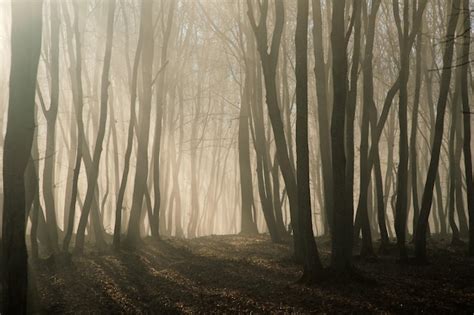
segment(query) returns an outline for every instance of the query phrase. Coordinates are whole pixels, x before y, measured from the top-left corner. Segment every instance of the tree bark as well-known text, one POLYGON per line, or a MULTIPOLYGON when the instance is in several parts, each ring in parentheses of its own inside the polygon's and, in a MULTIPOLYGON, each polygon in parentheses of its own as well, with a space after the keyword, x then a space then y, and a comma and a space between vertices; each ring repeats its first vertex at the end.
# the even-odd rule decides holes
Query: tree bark
POLYGON ((24 175, 30 157, 35 129, 35 96, 39 58, 41 49, 42 27, 42 0, 37 1, 12 1, 11 52, 11 62, 7 130, 4 144, 3 177, 4 184, 3 188, 4 198, 3 202, 2 255, 2 289, 3 303, 2 312, 8 314, 27 314, 27 289, 28 285, 27 264, 27 250, 25 240, 26 218, 24 175))

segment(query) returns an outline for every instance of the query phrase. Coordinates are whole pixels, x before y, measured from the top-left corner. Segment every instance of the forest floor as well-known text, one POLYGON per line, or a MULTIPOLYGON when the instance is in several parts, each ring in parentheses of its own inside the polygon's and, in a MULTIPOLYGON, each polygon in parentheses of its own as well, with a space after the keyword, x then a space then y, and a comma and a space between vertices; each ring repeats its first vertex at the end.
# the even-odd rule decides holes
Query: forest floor
MULTIPOLYGON (((306 313, 313 312, 336 313, 360 312, 381 313, 474 313, 474 260, 465 256, 466 247, 452 247, 444 240, 430 241, 430 263, 426 265, 401 264, 397 261, 395 248, 389 256, 380 256, 370 260, 354 259, 359 273, 372 281, 324 281, 310 287, 294 283, 301 274, 300 268, 292 261, 290 247, 286 244, 272 244, 268 236, 245 237, 239 236, 211 236, 188 240, 169 239, 159 242, 147 240, 143 246, 133 251, 98 253, 89 248, 86 254, 80 257, 73 257, 70 263, 62 265, 40 262, 33 270, 37 283, 41 308, 44 313, 205 313, 306 313)), ((329 265, 330 242, 326 239, 317 239, 323 264, 329 265)))

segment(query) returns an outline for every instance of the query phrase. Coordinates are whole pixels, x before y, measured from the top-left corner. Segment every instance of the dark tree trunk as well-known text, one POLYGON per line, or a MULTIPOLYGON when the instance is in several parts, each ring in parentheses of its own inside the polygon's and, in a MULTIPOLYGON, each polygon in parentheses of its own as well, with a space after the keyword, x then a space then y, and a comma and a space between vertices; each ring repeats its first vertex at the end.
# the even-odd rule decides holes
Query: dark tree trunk
POLYGON ((308 42, 308 28, 309 0, 298 0, 297 7, 297 20, 295 40, 296 52, 296 100, 297 104, 296 137, 297 167, 298 205, 298 225, 300 229, 303 252, 303 272, 302 281, 309 283, 313 282, 316 278, 321 276, 322 266, 314 236, 312 225, 311 200, 311 196, 309 178, 309 156, 308 133, 308 62, 307 58, 308 42))
POLYGON ((41 48, 42 28, 42 0, 36 1, 12 1, 11 60, 7 130, 4 144, 3 177, 3 188, 4 198, 3 202, 2 251, 2 295, 3 299, 2 312, 6 314, 27 314, 27 290, 28 286, 27 265, 27 251, 25 241, 26 217, 24 176, 31 152, 35 128, 35 96, 38 65, 41 48))
POLYGON ((275 1, 275 28, 271 42, 270 54, 268 49, 267 30, 268 0, 264 0, 262 6, 260 6, 260 19, 258 23, 255 20, 252 3, 248 0, 248 15, 257 40, 257 44, 264 75, 267 107, 274 136, 279 165, 287 189, 290 206, 291 223, 293 228, 294 238, 294 246, 295 256, 297 260, 302 260, 303 256, 303 251, 300 231, 297 218, 298 210, 298 197, 296 180, 294 170, 291 163, 282 118, 281 111, 278 104, 278 96, 276 82, 276 73, 281 39, 284 26, 284 4, 282 0, 275 1))
POLYGON ((332 42, 333 66, 332 70, 333 76, 333 94, 334 92, 332 118, 331 122, 332 150, 333 188, 333 196, 339 196, 333 200, 333 209, 334 213, 332 223, 332 254, 331 261, 332 267, 340 272, 349 272, 352 268, 352 239, 353 221, 352 214, 346 200, 345 195, 346 179, 345 172, 346 168, 345 141, 344 131, 345 121, 347 89, 348 80, 347 73, 347 54, 345 40, 345 25, 344 21, 345 13, 345 0, 333 2, 331 44, 332 42))
MULTIPOLYGON (((369 148, 369 128, 374 129, 376 124, 372 123, 370 116, 374 106, 373 87, 373 50, 375 34, 375 28, 377 13, 380 6, 380 1, 373 1, 367 29, 364 61, 363 68, 363 100, 361 128, 360 163, 360 192, 359 201, 357 209, 357 215, 360 219, 363 240, 361 250, 361 255, 366 256, 374 256, 368 209, 368 200, 369 184, 371 177, 371 168, 369 168, 368 154, 369 148)), ((358 230, 356 236, 358 238, 358 230)))
MULTIPOLYGON (((467 201, 469 217, 469 255, 474 257, 474 187, 472 171, 471 137, 470 115, 468 114, 471 110, 469 104, 468 74, 470 45, 470 32, 464 35, 464 39, 462 47, 462 52, 461 65, 463 63, 461 75, 461 90, 463 109, 464 143, 463 142, 464 161, 466 178, 467 194, 467 201)), ((470 4, 469 0, 463 0, 463 10, 464 14, 463 18, 464 24, 464 29, 467 30, 471 28, 470 9, 470 4)))
POLYGON ((417 144, 418 115, 420 101, 421 81, 421 75, 423 40, 420 32, 417 36, 416 55, 415 90, 412 112, 412 119, 410 139, 410 166, 413 206, 413 233, 415 233, 419 212, 419 204, 418 183, 417 144))
POLYGON ((432 203, 433 194, 433 190, 438 170, 444 127, 444 119, 451 78, 451 66, 453 57, 454 43, 454 37, 459 16, 458 12, 461 3, 460 0, 453 0, 450 12, 446 36, 447 41, 444 53, 443 62, 443 68, 441 77, 440 90, 438 102, 433 144, 431 153, 431 157, 420 211, 420 215, 415 236, 415 255, 417 259, 422 261, 426 260, 426 234, 428 227, 428 221, 432 203))

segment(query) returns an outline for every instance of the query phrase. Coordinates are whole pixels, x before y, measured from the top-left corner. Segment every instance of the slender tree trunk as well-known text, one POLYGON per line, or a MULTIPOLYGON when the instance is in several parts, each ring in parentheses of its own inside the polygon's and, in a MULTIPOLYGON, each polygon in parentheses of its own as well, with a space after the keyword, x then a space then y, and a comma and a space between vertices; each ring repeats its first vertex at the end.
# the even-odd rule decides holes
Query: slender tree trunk
POLYGON ((303 272, 302 281, 309 282, 313 282, 315 278, 321 276, 322 266, 314 236, 312 225, 311 200, 309 177, 309 156, 308 133, 308 68, 307 70, 308 30, 309 0, 298 0, 297 7, 297 20, 295 40, 296 52, 296 94, 297 110, 296 133, 297 167, 298 203, 298 225, 300 229, 303 252, 303 272))
POLYGON ((278 102, 278 96, 276 82, 276 73, 281 39, 284 26, 284 4, 282 0, 276 0, 275 5, 275 29, 272 37, 270 53, 268 52, 267 33, 266 23, 268 12, 268 0, 264 0, 263 4, 260 8, 260 21, 257 23, 254 16, 253 7, 250 0, 247 0, 248 15, 257 40, 257 44, 264 75, 265 88, 266 92, 266 101, 270 120, 273 132, 280 169, 287 189, 290 206, 291 223, 293 228, 294 238, 294 252, 296 260, 302 260, 303 256, 303 251, 300 230, 298 225, 299 221, 297 218, 298 210, 298 196, 296 179, 294 170, 292 166, 284 129, 281 112, 278 102))
MULTIPOLYGON (((85 234, 85 230, 92 205, 97 184, 103 141, 105 136, 107 117, 108 102, 109 96, 108 91, 110 83, 109 80, 110 67, 112 54, 112 48, 114 28, 114 21, 116 2, 115 0, 110 0, 108 4, 107 31, 107 35, 105 48, 104 65, 102 74, 101 87, 100 116, 99 127, 92 160, 92 168, 90 173, 88 173, 88 184, 86 196, 78 227, 75 248, 75 252, 81 254, 83 251, 85 234)), ((96 240, 98 240, 98 236, 96 234, 96 240)), ((96 217, 96 222, 99 220, 96 217)))
POLYGON ((320 210, 326 212, 326 223, 330 230, 332 228, 333 204, 333 190, 332 177, 330 129, 329 125, 330 117, 329 111, 330 105, 328 98, 328 80, 324 55, 322 20, 321 5, 321 0, 312 0, 313 24, 313 41, 315 61, 315 66, 314 70, 316 79, 318 123, 319 138, 322 174, 324 202, 324 209, 320 210))
POLYGON ((252 206, 254 202, 253 197, 253 190, 251 166, 250 156, 249 139, 250 101, 249 70, 246 68, 246 73, 243 93, 239 117, 238 141, 239 161, 241 196, 241 234, 254 234, 258 233, 257 227, 252 216, 252 206))
POLYGON ((165 76, 166 72, 164 68, 166 66, 169 41, 170 37, 174 14, 175 1, 170 1, 169 6, 168 17, 165 30, 164 31, 163 44, 161 52, 161 70, 158 85, 156 91, 156 101, 157 103, 156 110, 155 133, 153 146, 154 148, 153 170, 154 190, 155 197, 153 207, 153 214, 151 218, 149 218, 152 235, 155 239, 159 239, 160 215, 161 200, 160 181, 160 156, 163 116, 163 111, 165 107, 166 96, 165 85, 165 76))
POLYGON ((344 132, 346 107, 347 87, 347 54, 345 40, 345 25, 344 20, 345 4, 345 0, 333 2, 331 44, 332 42, 333 66, 332 70, 333 76, 333 108, 331 124, 332 148, 333 184, 333 196, 339 196, 333 200, 333 208, 334 214, 332 222, 332 252, 331 263, 332 267, 340 272, 349 272, 352 268, 352 240, 353 220, 351 211, 347 203, 345 191, 346 183, 345 169, 346 169, 345 141, 344 132))
POLYGON ((460 0, 453 0, 450 12, 446 36, 447 41, 444 53, 439 97, 437 107, 437 111, 434 138, 431 154, 430 162, 420 211, 420 215, 415 236, 415 255, 418 260, 426 260, 426 236, 428 221, 432 203, 433 190, 438 170, 444 127, 444 119, 451 78, 451 66, 453 57, 454 43, 454 39, 457 23, 459 16, 458 12, 461 3, 460 0))
MULTIPOLYGON (((470 45, 470 32, 464 35, 464 40, 462 46, 462 53, 461 64, 463 64, 461 72, 461 90, 463 109, 464 144, 463 142, 464 161, 466 181, 467 191, 467 201, 469 217, 469 255, 474 257, 474 185, 472 171, 471 137, 470 112, 469 99, 468 76, 470 45)), ((471 28, 470 9, 470 4, 469 0, 463 0, 463 10, 464 14, 463 18, 464 24, 464 29, 467 30, 471 28)))
POLYGON ((418 178, 417 148, 418 115, 420 99, 421 83, 421 74, 423 42, 421 33, 417 35, 416 56, 415 85, 415 91, 411 118, 412 118, 410 141, 410 158, 411 180, 413 204, 413 234, 415 233, 419 212, 418 178))
MULTIPOLYGON (((361 133, 360 158, 360 195, 357 210, 360 218, 360 222, 362 230, 363 241, 361 249, 361 255, 366 256, 372 256, 374 255, 368 210, 368 200, 369 184, 371 177, 371 170, 369 167, 368 155, 369 147, 369 128, 374 129, 376 124, 371 123, 371 112, 374 106, 373 76, 373 52, 375 33, 375 28, 377 13, 380 6, 380 0, 373 1, 366 34, 366 40, 364 61, 363 68, 364 77, 363 84, 363 105, 362 110, 361 133)), ((358 238, 358 230, 356 235, 358 238)))
POLYGON ((127 144, 125 153, 124 166, 117 198, 115 213, 115 221, 113 243, 115 249, 120 249, 122 218, 123 203, 130 169, 130 162, 133 146, 134 130, 136 118, 136 104, 137 94, 138 72, 143 43, 143 25, 141 22, 138 41, 134 59, 132 74, 130 93, 130 119, 127 136, 127 144))
POLYGON ((47 125, 45 159, 43 173, 43 193, 45 205, 47 223, 51 241, 55 252, 59 251, 55 202, 54 197, 55 175, 55 146, 56 124, 58 110, 59 88, 59 56, 60 34, 60 21, 58 4, 57 0, 50 3, 51 19, 50 17, 51 29, 50 69, 51 81, 51 101, 49 109, 44 111, 47 125))
POLYGON ((148 150, 150 126, 150 119, 152 91, 153 62, 154 50, 153 21, 152 17, 153 9, 153 0, 143 0, 141 12, 141 27, 143 31, 142 68, 142 80, 143 90, 140 102, 140 112, 138 120, 138 142, 136 171, 134 183, 133 199, 128 228, 127 241, 130 246, 134 246, 140 241, 140 220, 145 190, 147 189, 148 167, 148 150))

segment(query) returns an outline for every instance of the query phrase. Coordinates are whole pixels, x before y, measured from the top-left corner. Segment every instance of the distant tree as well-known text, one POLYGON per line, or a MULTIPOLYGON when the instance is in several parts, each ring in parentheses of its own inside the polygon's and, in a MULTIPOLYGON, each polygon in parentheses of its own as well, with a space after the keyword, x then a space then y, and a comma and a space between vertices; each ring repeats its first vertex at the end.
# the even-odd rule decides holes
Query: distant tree
POLYGON ((70 62, 70 77, 71 81, 74 112, 77 128, 77 145, 73 175, 71 181, 71 195, 68 206, 68 220, 66 228, 66 233, 64 238, 62 247, 63 251, 68 251, 74 228, 76 205, 78 198, 78 192, 79 178, 83 159, 84 135, 83 113, 84 101, 82 77, 82 44, 79 26, 81 22, 78 2, 73 0, 74 16, 74 25, 71 25, 67 8, 63 6, 63 11, 66 16, 65 21, 68 38, 67 45, 70 62), (74 36, 74 44, 72 39, 74 36))
POLYGON ((116 2, 115 0, 109 0, 108 5, 107 30, 104 61, 101 84, 100 114, 99 123, 99 128, 94 149, 92 160, 92 167, 91 172, 88 173, 88 184, 86 196, 79 223, 78 228, 74 252, 82 254, 84 245, 85 231, 93 201, 94 195, 97 185, 101 155, 103 149, 102 147, 106 129, 108 101, 109 99, 109 88, 110 84, 109 77, 111 60, 114 29, 114 22, 116 2))
POLYGON ((55 175, 55 167, 56 155, 55 150, 56 124, 58 112, 59 86, 59 61, 60 39, 60 26, 59 1, 51 1, 50 6, 51 17, 50 20, 51 25, 50 28, 51 36, 50 61, 49 65, 51 81, 51 100, 49 109, 43 108, 43 112, 45 116, 47 124, 46 145, 45 155, 46 157, 43 172, 43 191, 47 223, 51 241, 55 252, 59 251, 58 240, 58 230, 56 216, 56 210, 54 197, 55 175))
POLYGON ((139 66, 142 53, 143 41, 143 23, 140 23, 139 35, 134 59, 133 66, 130 90, 130 118, 127 135, 127 142, 125 154, 124 165, 117 198, 115 213, 115 219, 113 243, 115 249, 120 249, 122 219, 123 205, 130 167, 130 162, 133 148, 134 130, 136 127, 136 106, 137 96, 138 74, 139 66))
POLYGON ((140 106, 137 129, 138 138, 137 161, 132 204, 126 241, 132 246, 136 245, 140 239, 140 220, 145 192, 147 188, 148 169, 149 169, 148 153, 152 92, 153 70, 154 48, 153 19, 153 0, 143 0, 141 12, 141 20, 143 31, 142 66, 142 91, 140 101, 140 106))

